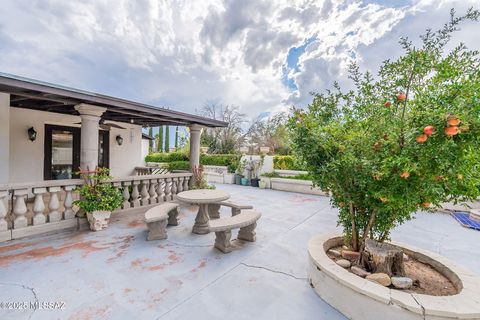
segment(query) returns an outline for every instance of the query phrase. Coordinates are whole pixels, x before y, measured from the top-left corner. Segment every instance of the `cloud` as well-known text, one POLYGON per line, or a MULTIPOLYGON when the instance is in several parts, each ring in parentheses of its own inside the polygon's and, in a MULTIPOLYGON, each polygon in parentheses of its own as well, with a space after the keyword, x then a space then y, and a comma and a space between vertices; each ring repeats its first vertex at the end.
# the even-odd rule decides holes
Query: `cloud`
MULTIPOLYGON (((55 0, 4 0, 0 13, 0 71, 171 108, 192 113, 210 99, 239 106, 252 118, 264 112, 275 112, 284 110, 293 104, 303 107, 311 100, 309 92, 327 89, 334 80, 346 81, 345 71, 349 61, 356 58, 363 67, 375 70, 382 60, 400 54, 397 42, 401 34, 415 38, 429 26, 438 27, 447 20, 450 7, 458 7, 459 14, 479 1, 474 0, 458 1, 408 0, 396 1, 394 6, 387 1, 334 0, 275 0, 269 1, 247 0, 240 1, 224 0, 199 1, 163 0, 102 0, 67 1, 55 0)), ((458 34, 459 38, 470 46, 480 46, 474 39, 478 26, 468 25, 458 34)))

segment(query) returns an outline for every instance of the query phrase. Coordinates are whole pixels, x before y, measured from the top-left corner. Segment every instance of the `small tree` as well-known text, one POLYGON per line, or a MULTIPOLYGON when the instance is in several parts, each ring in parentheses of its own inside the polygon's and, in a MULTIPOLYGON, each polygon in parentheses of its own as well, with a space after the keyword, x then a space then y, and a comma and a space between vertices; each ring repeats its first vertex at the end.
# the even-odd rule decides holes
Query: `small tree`
POLYGON ((159 129, 157 147, 157 152, 163 152, 164 150, 164 126, 160 126, 159 129))
POLYGON ((339 224, 343 227, 345 238, 354 250, 363 250, 367 238, 382 242, 388 238, 392 229, 410 219, 416 210, 432 210, 443 202, 475 199, 479 196, 480 174, 480 63, 478 51, 469 51, 462 43, 446 53, 446 46, 459 24, 465 20, 478 21, 479 11, 471 9, 463 16, 457 17, 452 9, 451 19, 443 28, 435 32, 428 30, 421 38, 421 47, 416 47, 406 38, 402 38, 400 43, 406 53, 396 60, 383 62, 375 79, 369 72, 361 73, 354 63, 348 72, 354 85, 354 90, 344 92, 336 82, 333 91, 315 94, 312 102, 306 111, 296 110, 289 123, 295 150, 306 163, 316 185, 331 192, 333 206, 339 208, 339 224))
POLYGON ((282 153, 288 153, 289 146, 288 145, 288 134, 286 126, 288 116, 284 113, 279 113, 267 118, 258 118, 254 120, 249 129, 247 135, 252 143, 261 146, 269 147, 272 154, 278 149, 282 150, 282 153))
POLYGON ((202 116, 227 122, 228 126, 225 128, 208 128, 203 131, 201 138, 201 145, 209 148, 209 153, 226 154, 235 153, 235 150, 243 143, 245 136, 242 131, 242 125, 247 122, 245 114, 239 112, 239 108, 232 106, 225 106, 221 104, 207 103, 202 108, 199 113, 202 116))

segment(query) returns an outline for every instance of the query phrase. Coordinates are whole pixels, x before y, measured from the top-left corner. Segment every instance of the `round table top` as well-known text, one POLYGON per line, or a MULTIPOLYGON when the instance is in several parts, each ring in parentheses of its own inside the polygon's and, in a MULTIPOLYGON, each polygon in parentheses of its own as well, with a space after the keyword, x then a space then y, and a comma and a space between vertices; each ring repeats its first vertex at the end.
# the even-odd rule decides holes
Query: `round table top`
POLYGON ((200 204, 201 203, 213 203, 222 201, 226 200, 230 198, 230 196, 227 192, 219 190, 209 189, 195 189, 197 190, 192 190, 181 192, 177 194, 177 199, 183 202, 200 204))

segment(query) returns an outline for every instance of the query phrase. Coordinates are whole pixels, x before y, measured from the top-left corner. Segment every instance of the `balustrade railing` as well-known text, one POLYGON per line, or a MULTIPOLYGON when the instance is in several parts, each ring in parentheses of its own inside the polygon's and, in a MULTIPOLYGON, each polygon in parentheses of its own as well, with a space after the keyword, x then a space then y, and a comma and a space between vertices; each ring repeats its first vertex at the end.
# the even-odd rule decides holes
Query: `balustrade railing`
MULTIPOLYGON (((75 218, 76 213, 73 204, 74 200, 79 198, 76 188, 84 183, 83 180, 77 179, 65 180, 46 181, 31 183, 0 184, 0 242, 3 238, 2 232, 65 221, 75 218)), ((124 200, 122 206, 119 210, 141 207, 174 200, 179 192, 188 190, 192 173, 167 173, 169 174, 132 176, 114 179, 108 182, 120 190, 124 200)))

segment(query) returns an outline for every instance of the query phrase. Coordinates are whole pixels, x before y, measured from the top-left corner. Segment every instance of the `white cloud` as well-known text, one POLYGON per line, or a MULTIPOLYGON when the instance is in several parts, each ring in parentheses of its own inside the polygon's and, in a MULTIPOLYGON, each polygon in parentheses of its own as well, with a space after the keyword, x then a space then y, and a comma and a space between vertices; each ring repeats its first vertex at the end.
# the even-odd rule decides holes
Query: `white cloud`
MULTIPOLYGON (((329 86, 335 80, 345 80, 345 69, 352 57, 358 59, 363 67, 375 69, 381 61, 399 53, 398 37, 405 34, 415 38, 429 26, 438 27, 448 19, 449 8, 455 6, 462 12, 478 0, 454 1, 414 0, 410 5, 390 7, 371 1, 367 3, 357 0, 333 1, 284 0, 266 1, 251 0, 235 1, 101 0, 68 1, 54 0, 4 0, 0 13, 0 71, 11 73, 162 106, 166 105, 185 112, 193 112, 209 99, 241 106, 243 111, 253 117, 265 111, 279 111, 293 104, 303 106, 310 101, 309 91, 319 91, 329 86), (290 49, 300 46, 311 37, 315 37, 298 59, 298 71, 286 70, 298 89, 294 90, 285 86, 283 69, 290 49)), ((473 26, 468 26, 458 36, 468 44, 475 46, 473 26)))

